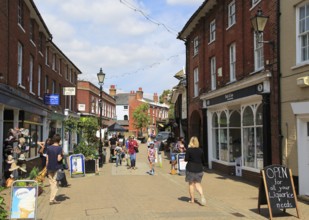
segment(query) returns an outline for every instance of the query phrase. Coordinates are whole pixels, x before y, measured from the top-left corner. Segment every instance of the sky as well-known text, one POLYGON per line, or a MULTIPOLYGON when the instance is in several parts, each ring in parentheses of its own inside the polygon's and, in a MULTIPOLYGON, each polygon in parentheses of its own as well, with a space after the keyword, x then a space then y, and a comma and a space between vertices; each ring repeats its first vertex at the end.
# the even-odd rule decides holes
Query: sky
POLYGON ((135 91, 141 87, 146 97, 151 96, 155 93, 162 94, 163 90, 171 89, 178 84, 178 80, 173 77, 178 71, 184 68, 185 62, 185 46, 183 41, 177 39, 178 34, 192 15, 205 0, 64 0, 34 0, 37 7, 42 17, 53 37, 53 41, 60 49, 79 69, 82 73, 77 79, 89 81, 98 86, 97 74, 101 67, 106 76, 103 87, 107 93, 110 85, 116 85, 117 93, 135 91))

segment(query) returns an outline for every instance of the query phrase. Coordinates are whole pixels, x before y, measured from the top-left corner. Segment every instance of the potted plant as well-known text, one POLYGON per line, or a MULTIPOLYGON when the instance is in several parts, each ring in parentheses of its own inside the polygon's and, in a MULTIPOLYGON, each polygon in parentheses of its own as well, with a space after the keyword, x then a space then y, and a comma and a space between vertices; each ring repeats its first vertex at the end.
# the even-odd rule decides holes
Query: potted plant
MULTIPOLYGON (((4 199, 0 194, 0 219, 7 219, 8 213, 6 209, 5 210, 5 205, 6 205, 4 201, 4 199)), ((5 189, 4 187, 0 187, 0 192, 5 189)))

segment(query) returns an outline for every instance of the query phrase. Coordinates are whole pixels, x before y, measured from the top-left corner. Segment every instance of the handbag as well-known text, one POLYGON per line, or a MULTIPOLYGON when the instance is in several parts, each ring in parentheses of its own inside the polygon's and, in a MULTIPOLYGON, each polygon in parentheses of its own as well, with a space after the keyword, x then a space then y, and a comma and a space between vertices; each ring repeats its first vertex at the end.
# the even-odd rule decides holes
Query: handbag
POLYGON ((60 169, 56 172, 57 177, 56 178, 57 181, 61 181, 64 177, 65 176, 65 172, 60 169))
POLYGON ((136 147, 134 148, 136 153, 138 153, 139 152, 138 147, 136 147))

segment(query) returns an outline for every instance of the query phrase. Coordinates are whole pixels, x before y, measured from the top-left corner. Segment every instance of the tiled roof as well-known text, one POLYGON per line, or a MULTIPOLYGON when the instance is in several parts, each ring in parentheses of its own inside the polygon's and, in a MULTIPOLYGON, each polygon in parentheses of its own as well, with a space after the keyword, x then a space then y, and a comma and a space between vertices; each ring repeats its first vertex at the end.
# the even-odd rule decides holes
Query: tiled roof
POLYGON ((115 97, 114 97, 116 100, 116 105, 128 105, 129 93, 119 93, 118 95, 117 93, 115 97))

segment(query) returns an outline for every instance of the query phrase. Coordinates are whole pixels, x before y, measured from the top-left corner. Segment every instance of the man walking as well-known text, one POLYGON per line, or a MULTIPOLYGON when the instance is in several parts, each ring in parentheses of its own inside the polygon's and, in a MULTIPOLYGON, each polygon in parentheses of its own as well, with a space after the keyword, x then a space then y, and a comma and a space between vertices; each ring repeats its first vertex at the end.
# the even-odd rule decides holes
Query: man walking
POLYGON ((48 175, 48 177, 50 185, 50 200, 49 205, 58 204, 61 203, 55 199, 58 190, 57 175, 57 171, 62 168, 62 157, 63 159, 62 151, 62 147, 59 145, 61 138, 59 134, 55 134, 52 139, 53 143, 53 144, 49 146, 47 150, 46 163, 48 175))

